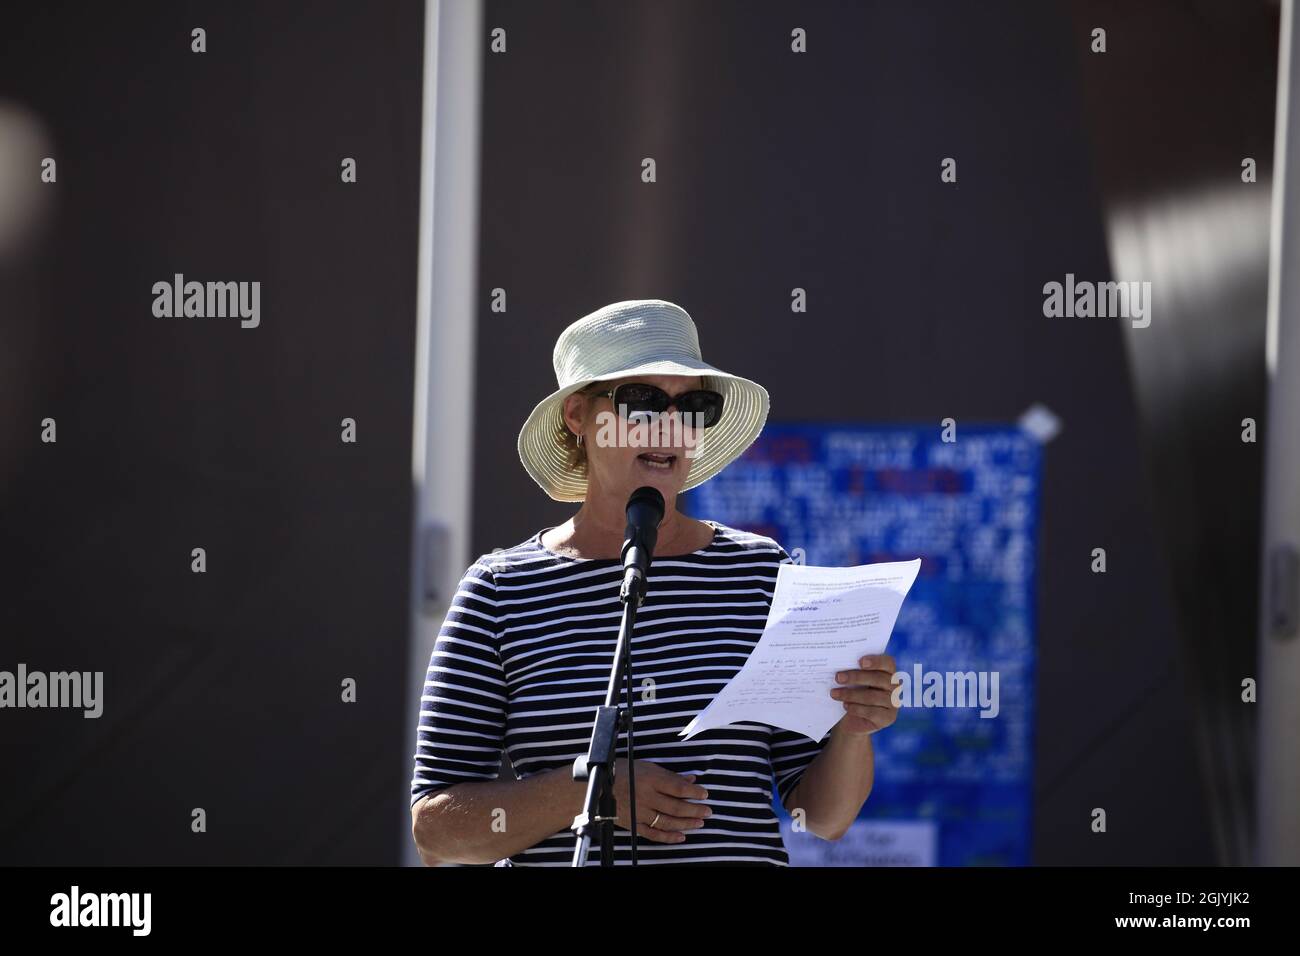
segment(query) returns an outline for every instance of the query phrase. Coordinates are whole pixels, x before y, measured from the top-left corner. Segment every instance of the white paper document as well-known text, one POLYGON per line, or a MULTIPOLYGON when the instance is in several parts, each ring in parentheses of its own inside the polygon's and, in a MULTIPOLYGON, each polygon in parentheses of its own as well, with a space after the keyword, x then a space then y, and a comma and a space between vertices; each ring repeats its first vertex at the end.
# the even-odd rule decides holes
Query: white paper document
POLYGON ((783 564, 778 570, 774 596, 764 631, 744 666, 723 689, 678 735, 687 739, 706 729, 739 722, 758 722, 798 732, 818 742, 844 715, 843 703, 829 696, 838 671, 858 668, 861 657, 884 653, 903 601, 919 573, 920 558, 909 561, 881 563, 843 568, 783 564))

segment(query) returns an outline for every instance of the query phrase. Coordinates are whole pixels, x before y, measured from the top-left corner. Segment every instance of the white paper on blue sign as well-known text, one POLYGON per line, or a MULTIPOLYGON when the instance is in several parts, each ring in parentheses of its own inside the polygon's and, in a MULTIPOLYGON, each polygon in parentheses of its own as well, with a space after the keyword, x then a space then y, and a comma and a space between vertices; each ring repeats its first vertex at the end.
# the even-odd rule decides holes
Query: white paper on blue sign
POLYGON ((843 703, 829 696, 838 671, 858 668, 861 657, 884 653, 903 601, 919 573, 921 558, 909 561, 887 562, 843 568, 783 564, 778 570, 775 592, 763 633, 742 668, 722 690, 678 735, 687 739, 707 729, 740 722, 758 722, 801 733, 817 742, 845 715, 843 703))

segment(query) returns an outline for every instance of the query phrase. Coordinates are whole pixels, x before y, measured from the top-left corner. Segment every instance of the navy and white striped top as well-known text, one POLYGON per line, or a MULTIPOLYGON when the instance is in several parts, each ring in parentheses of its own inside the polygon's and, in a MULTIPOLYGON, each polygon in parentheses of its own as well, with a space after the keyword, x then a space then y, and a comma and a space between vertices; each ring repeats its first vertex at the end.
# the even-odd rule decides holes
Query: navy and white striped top
MULTIPOLYGON (((478 557, 463 576, 433 649, 421 702, 411 801, 456 783, 495 779, 504 748, 518 778, 570 765, 588 749, 594 710, 603 703, 621 618, 620 559, 581 559, 555 554, 541 545, 542 530, 517 546, 478 557)), ((685 741, 677 735, 741 668, 763 631, 779 565, 792 560, 775 540, 709 521, 715 532, 711 544, 688 555, 655 557, 648 575, 648 593, 639 610, 632 646, 636 759, 652 761, 676 773, 697 775, 713 814, 676 845, 639 839, 638 864, 749 863, 790 865, 771 802, 773 777, 782 803, 826 742, 765 724, 740 723, 707 730, 685 741), (653 696, 641 693, 647 679, 653 681, 653 696)), ((570 866, 575 838, 568 828, 509 858, 508 865, 570 866)), ((630 830, 615 828, 616 864, 630 863, 630 830)), ((593 841, 587 863, 599 864, 599 842, 593 841)), ((617 755, 626 757, 626 736, 621 734, 617 755)))

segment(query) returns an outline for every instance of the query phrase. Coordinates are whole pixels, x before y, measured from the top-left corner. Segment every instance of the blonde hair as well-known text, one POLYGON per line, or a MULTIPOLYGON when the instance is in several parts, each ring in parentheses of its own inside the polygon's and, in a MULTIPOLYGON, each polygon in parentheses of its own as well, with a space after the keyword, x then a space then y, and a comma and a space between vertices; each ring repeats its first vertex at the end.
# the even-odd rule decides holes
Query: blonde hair
MULTIPOLYGON (((556 429, 554 437, 556 443, 566 455, 566 467, 576 475, 586 479, 588 463, 585 445, 578 444, 576 435, 569 429, 562 412, 557 418, 556 429)), ((596 388, 605 384, 604 382, 591 382, 579 389, 574 393, 585 397, 591 395, 596 388)))

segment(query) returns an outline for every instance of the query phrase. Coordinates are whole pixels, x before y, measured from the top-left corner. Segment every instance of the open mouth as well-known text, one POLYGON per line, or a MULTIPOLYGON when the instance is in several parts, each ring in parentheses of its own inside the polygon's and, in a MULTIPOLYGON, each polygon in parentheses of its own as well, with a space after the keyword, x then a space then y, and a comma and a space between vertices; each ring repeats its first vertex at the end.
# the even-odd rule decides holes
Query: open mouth
POLYGON ((656 453, 644 453, 638 456, 638 460, 646 467, 654 470, 665 471, 671 471, 676 461, 677 456, 672 454, 656 453))

